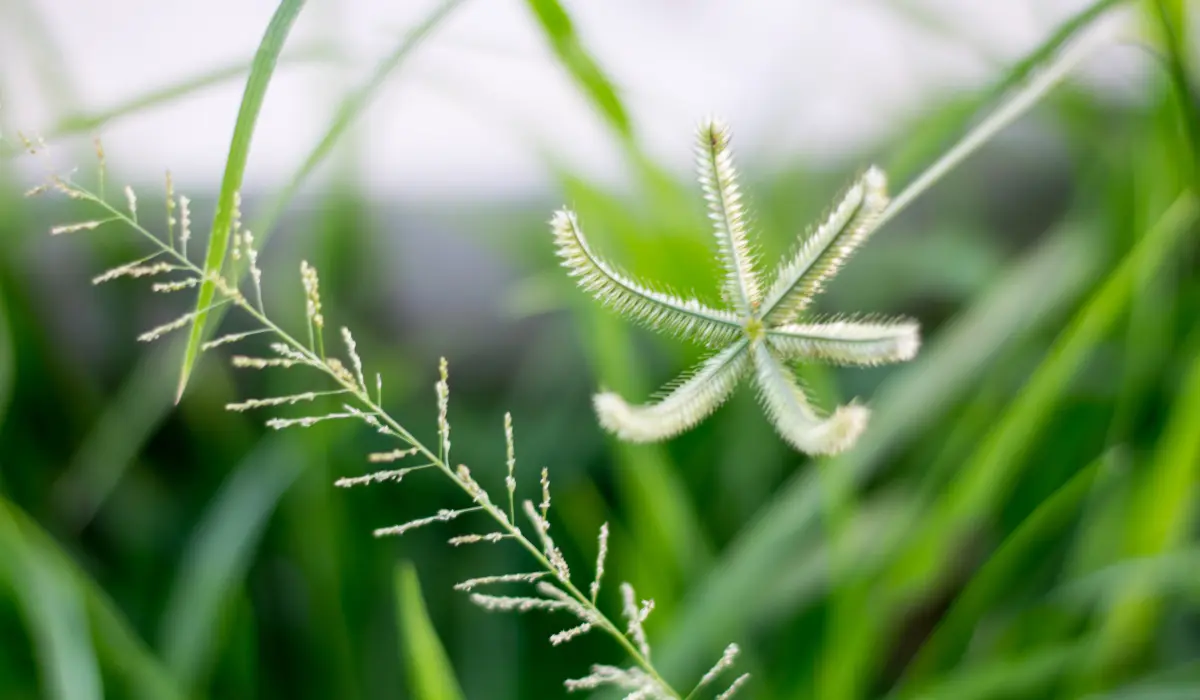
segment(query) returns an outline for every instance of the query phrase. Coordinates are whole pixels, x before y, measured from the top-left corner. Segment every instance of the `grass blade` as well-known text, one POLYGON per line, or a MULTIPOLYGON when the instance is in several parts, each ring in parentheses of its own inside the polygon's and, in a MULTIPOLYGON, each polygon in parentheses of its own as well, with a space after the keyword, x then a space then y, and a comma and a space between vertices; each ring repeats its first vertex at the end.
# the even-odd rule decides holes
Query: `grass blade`
POLYGON ((616 133, 626 142, 630 142, 633 136, 631 121, 614 85, 582 44, 569 15, 557 0, 527 0, 526 4, 534 14, 555 55, 616 133))
POLYGON ((272 230, 285 209, 317 166, 326 159, 333 149, 356 119, 369 105, 394 72, 423 42, 427 37, 451 15, 465 0, 444 0, 416 26, 408 32, 398 45, 378 64, 368 80, 350 92, 342 99, 327 130, 283 189, 274 196, 251 228, 261 240, 272 230))
POLYGON ((222 613, 245 576, 268 521, 279 500, 303 468, 303 458, 285 438, 279 438, 258 447, 228 479, 196 528, 186 549, 161 620, 160 645, 167 664, 187 689, 197 690, 216 653, 218 629, 222 613))
POLYGON ((0 293, 0 425, 4 423, 4 418, 12 393, 15 363, 15 351, 9 326, 3 293, 0 293))
MULTIPOLYGON (((219 275, 228 249, 235 196, 241 188, 254 129, 279 56, 296 18, 305 4, 305 0, 281 0, 260 44, 252 65, 237 118, 220 191, 204 264, 205 273, 209 276, 219 275)), ((176 394, 176 403, 181 398, 198 357, 203 340, 208 307, 212 305, 216 289, 211 281, 205 280, 199 291, 196 307, 197 312, 190 329, 176 394)))
MULTIPOLYGON (((250 71, 252 65, 243 60, 181 79, 170 85, 146 91, 106 109, 94 112, 73 114, 60 119, 50 131, 48 137, 58 137, 94 130, 123 117, 166 104, 212 87, 218 86, 236 79, 250 71)), ((289 55, 279 57, 278 62, 284 65, 326 61, 334 57, 333 52, 321 47, 301 48, 289 55)))
MULTIPOLYGON (((1185 374, 1151 466, 1136 491, 1127 520, 1125 551, 1131 557, 1153 557, 1170 553, 1186 541, 1193 521, 1195 488, 1200 476, 1200 432, 1195 427, 1200 424, 1200 344, 1200 334, 1193 334, 1191 349, 1192 360, 1185 374)), ((1146 578, 1149 572, 1142 572, 1143 576, 1127 581, 1118 600, 1100 628, 1102 663, 1095 668, 1106 668, 1105 676, 1115 666, 1128 660, 1148 641, 1161 614, 1161 606, 1146 578)))
POLYGON ((44 696, 58 700, 98 700, 104 696, 101 677, 82 596, 72 577, 28 540, 11 514, 4 508, 0 513, 0 548, 6 553, 0 563, 0 575, 9 580, 33 640, 42 676, 44 696))
POLYGON ((412 562, 404 561, 396 567, 394 575, 394 586, 396 601, 396 621, 402 649, 402 658, 407 674, 410 691, 416 700, 462 700, 463 694, 445 651, 429 617, 421 591, 418 575, 412 562))
MULTIPOLYGON (((18 507, 4 498, 0 498, 0 551, 16 552, 22 540, 36 558, 71 579, 81 595, 95 641, 95 649, 105 667, 112 670, 115 676, 125 681, 128 687, 138 689, 138 698, 180 700, 183 695, 167 670, 132 629, 124 616, 96 583, 84 573, 50 536, 31 518, 18 507)), ((5 572, 3 561, 13 561, 9 558, 0 560, 0 572, 5 572)))

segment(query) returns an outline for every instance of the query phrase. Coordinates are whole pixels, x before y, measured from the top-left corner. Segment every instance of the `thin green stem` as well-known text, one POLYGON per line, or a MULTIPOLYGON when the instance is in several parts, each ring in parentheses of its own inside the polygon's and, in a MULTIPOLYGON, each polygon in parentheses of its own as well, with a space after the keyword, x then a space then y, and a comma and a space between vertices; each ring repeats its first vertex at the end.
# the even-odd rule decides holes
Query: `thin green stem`
MULTIPOLYGON (((882 227, 959 164, 1027 111, 1051 90, 1064 80, 1077 65, 1095 49, 1096 43, 1080 40, 1074 44, 1062 49, 1058 56, 1039 73, 1032 74, 1025 86, 977 125, 928 168, 906 186, 891 202, 877 220, 875 228, 882 227)), ((1115 3, 1104 3, 1105 10, 1115 3)))

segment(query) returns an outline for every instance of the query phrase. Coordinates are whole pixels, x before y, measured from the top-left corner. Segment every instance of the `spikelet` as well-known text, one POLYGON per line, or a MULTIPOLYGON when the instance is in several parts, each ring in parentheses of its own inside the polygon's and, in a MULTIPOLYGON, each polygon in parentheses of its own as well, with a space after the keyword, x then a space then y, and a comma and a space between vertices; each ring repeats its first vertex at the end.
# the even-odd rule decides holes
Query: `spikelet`
POLYGON ((183 257, 187 258, 188 243, 190 239, 191 233, 190 202, 188 197, 181 195, 179 197, 180 219, 180 250, 183 257))
POLYGON ((631 584, 625 582, 620 585, 623 604, 623 614, 627 621, 627 633, 636 644, 640 652, 645 659, 650 660, 650 649, 643 625, 645 620, 653 609, 654 605, 653 600, 643 600, 640 608, 638 607, 634 590, 631 584))
POLYGON ((224 345, 238 342, 252 336, 272 332, 268 327, 263 329, 257 329, 250 331, 227 334, 206 342, 200 347, 205 351, 224 345))
POLYGON ((175 226, 177 222, 175 215, 176 204, 175 199, 175 191, 172 173, 168 169, 165 174, 165 205, 166 217, 167 237, 168 245, 173 249, 175 245, 175 226))
POLYGON ((439 363, 439 380, 435 385, 437 400, 438 411, 437 426, 440 442, 441 458, 443 462, 449 462, 450 449, 451 445, 450 438, 450 425, 448 421, 448 399, 449 395, 448 378, 448 365, 444 356, 439 363))
POLYGON ((393 470, 385 470, 355 477, 343 477, 336 480, 333 485, 342 488, 348 488, 356 486, 388 482, 398 483, 402 481, 403 477, 412 472, 433 466, 430 464, 393 470))
POLYGON ((106 220, 92 220, 64 225, 59 225, 52 227, 50 231, 51 235, 60 235, 92 230, 97 228, 107 222, 106 220))
POLYGON ((363 364, 360 357, 357 353, 356 344, 349 329, 343 326, 341 330, 351 363, 355 371, 355 378, 357 381, 357 386, 365 393, 366 387, 363 369, 363 364))
POLYGON ((137 202, 137 197, 132 187, 127 185, 124 189, 125 197, 126 195, 127 205, 131 219, 136 223, 138 221, 137 202))
POLYGON ((820 360, 842 365, 871 366, 908 360, 914 358, 920 345, 919 325, 910 319, 894 319, 874 321, 843 318, 837 320, 778 326, 767 331, 767 340, 775 354, 784 361, 799 360, 820 360))
POLYGON ((515 451, 512 419, 511 414, 506 412, 504 422, 506 445, 506 455, 507 475, 505 481, 509 502, 509 522, 515 522, 515 493, 517 484, 515 476, 515 451))
POLYGON ((374 533, 375 537, 392 536, 397 536, 426 525, 442 522, 448 522, 462 515, 482 510, 479 506, 455 510, 445 509, 439 510, 435 515, 413 520, 399 525, 376 529, 374 533))
POLYGON ((788 323, 806 308, 857 248, 861 246, 876 228, 876 223, 888 204, 886 175, 878 167, 871 167, 851 186, 823 224, 807 237, 790 260, 780 267, 763 304, 763 316, 769 325, 788 323))
POLYGON ((594 407, 601 425, 622 439, 633 442, 651 442, 671 437, 690 429, 712 413, 729 397, 749 368, 746 341, 738 341, 704 361, 696 371, 677 380, 675 388, 658 402, 636 406, 629 404, 617 394, 608 391, 594 396, 594 407))
POLYGON ((729 644, 716 664, 705 673, 691 694, 693 695, 698 691, 708 686, 719 676, 727 670, 732 667, 740 650, 737 644, 729 644))
POLYGON ((492 543, 499 542, 504 539, 509 539, 511 535, 498 532, 491 532, 493 533, 460 535, 451 538, 448 543, 456 547, 464 544, 483 543, 481 542, 492 543))
POLYGON ((498 575, 474 578, 455 584, 454 589, 461 591, 470 591, 479 586, 503 584, 508 583, 533 583, 550 574, 545 571, 498 575))
POLYGON ((600 527, 598 538, 598 552, 594 579, 590 586, 590 594, 593 605, 596 603, 598 596, 604 572, 606 558, 608 549, 609 527, 607 521, 600 527))
POLYGON ((527 516, 533 524, 543 547, 543 552, 552 565, 559 580, 566 582, 570 580, 570 574, 568 566, 561 552, 554 543, 549 533, 549 523, 538 511, 531 501, 525 500, 524 505, 527 516))
POLYGON ((746 215, 729 146, 731 132, 726 124, 711 118, 699 128, 696 156, 699 179, 709 210, 709 217, 713 224, 718 244, 719 257, 727 276, 721 292, 726 301, 739 315, 746 316, 756 311, 761 301, 761 292, 757 277, 755 256, 748 239, 746 215))
POLYGON ((753 354, 760 392, 760 400, 780 435, 798 450, 815 455, 829 455, 838 453, 853 445, 866 426, 870 411, 855 404, 838 407, 830 417, 820 417, 813 411, 791 373, 774 358, 763 345, 756 345, 753 354))
POLYGON ((709 345, 718 346, 730 341, 741 332, 737 317, 730 312, 711 309, 695 300, 685 300, 673 294, 655 291, 619 272, 606 262, 594 254, 584 238, 573 212, 561 209, 551 220, 558 256, 580 286, 615 311, 649 327, 709 345))
POLYGON ((750 680, 750 673, 745 673, 738 677, 724 692, 717 696, 716 700, 731 700, 742 687, 750 680))

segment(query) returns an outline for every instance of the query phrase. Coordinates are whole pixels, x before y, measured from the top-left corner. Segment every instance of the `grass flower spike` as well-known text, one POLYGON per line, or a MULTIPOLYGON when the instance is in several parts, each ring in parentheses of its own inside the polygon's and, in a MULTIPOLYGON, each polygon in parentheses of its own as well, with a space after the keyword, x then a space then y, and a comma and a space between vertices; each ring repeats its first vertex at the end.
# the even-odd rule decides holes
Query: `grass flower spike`
POLYGON ((761 404, 780 435, 796 449, 814 455, 835 454, 851 447, 868 424, 869 410, 859 404, 842 405, 826 416, 812 406, 788 365, 801 361, 819 361, 843 365, 875 365, 912 359, 919 346, 918 324, 908 319, 801 318, 825 285, 877 227, 889 201, 883 171, 871 166, 844 194, 823 223, 807 234, 766 285, 761 284, 757 258, 747 230, 747 217, 731 154, 729 127, 713 119, 700 127, 697 146, 699 177, 717 240, 718 255, 725 274, 721 295, 728 309, 711 308, 700 301, 650 287, 624 274, 592 252, 572 211, 557 211, 551 222, 559 258, 579 285, 614 310, 642 324, 713 348, 716 352, 689 373, 669 384, 658 402, 633 406, 614 393, 602 392, 593 399, 600 423, 620 438, 638 443, 668 439, 695 426, 719 407, 747 374, 754 378, 761 404))

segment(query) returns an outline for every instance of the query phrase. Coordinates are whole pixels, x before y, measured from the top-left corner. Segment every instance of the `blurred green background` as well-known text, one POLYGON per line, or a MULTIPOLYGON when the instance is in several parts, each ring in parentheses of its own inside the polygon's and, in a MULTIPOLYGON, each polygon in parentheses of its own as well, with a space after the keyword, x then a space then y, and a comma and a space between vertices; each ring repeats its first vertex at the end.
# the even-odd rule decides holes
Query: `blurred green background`
MULTIPOLYGON (((621 445, 600 432, 589 399, 600 385, 639 399, 696 361, 701 351, 629 326, 584 297, 556 267, 545 220, 562 200, 572 203, 598 247, 636 275, 715 299, 718 274, 697 186, 647 155, 619 96, 555 2, 529 2, 553 50, 608 129, 631 185, 612 189, 547 156, 561 187, 538 198, 395 204, 365 196, 358 158, 332 150, 337 174, 318 193, 289 202, 264 252, 268 301, 278 319, 296 325, 304 313, 296 268, 303 257, 320 268, 327 319, 352 328, 370 370, 384 374, 388 408, 419 436, 433 438, 437 356, 450 359, 455 461, 468 464, 487 487, 503 488, 503 412, 513 412, 522 492, 535 498, 540 467, 551 467, 556 539, 579 569, 589 571, 600 522, 614 529, 604 604, 618 606, 615 581, 627 580, 658 604, 648 623, 656 665, 678 688, 688 688, 732 640, 743 646, 751 698, 1200 698, 1200 557, 1193 514, 1200 463, 1200 291, 1196 260, 1197 106, 1184 3, 1125 3, 1154 60, 1130 99, 1067 82, 937 185, 866 245, 821 298, 821 311, 908 314, 921 320, 925 347, 911 364, 866 370, 798 368, 822 406, 860 396, 875 412, 861 445, 840 458, 815 462, 784 448, 746 388, 699 428, 660 446, 621 445)), ((183 338, 140 346, 135 335, 187 309, 190 299, 158 297, 134 281, 92 288, 93 275, 144 253, 133 235, 116 229, 51 240, 49 226, 88 217, 60 198, 21 199, 40 161, 4 157, 0 188, 0 698, 166 697, 453 698, 460 691, 438 683, 440 645, 465 698, 561 698, 563 678, 583 676, 592 662, 623 663, 613 642, 594 633, 557 648, 546 642, 567 620, 481 612, 450 587, 472 576, 529 569, 519 552, 505 546, 447 547, 450 535, 476 530, 469 520, 377 541, 370 531, 461 504, 461 496, 434 474, 349 492, 332 488, 335 478, 366 471, 364 455, 384 444, 359 426, 332 424, 275 434, 255 415, 225 413, 225 402, 310 388, 301 372, 235 374, 219 350, 204 355, 182 404, 172 405, 183 338)), ((947 91, 901 130, 905 137, 843 155, 840 166, 742 167, 765 262, 777 260, 868 157, 880 159, 898 190, 939 155, 1112 2, 1103 2, 981 91, 947 91)), ((215 172, 211 191, 190 191, 198 230, 207 225, 218 188, 215 172)), ((138 182, 144 221, 163 215, 158 185, 138 182)), ((275 192, 244 192, 248 220, 280 203, 275 192)), ((931 17, 899 2, 892 19, 943 31, 931 17)), ((67 147, 86 181, 92 158, 87 143, 67 147)), ((60 122, 62 134, 104 130, 80 118, 60 122)), ((121 153, 109 153, 113 180, 121 176, 121 153)), ((348 123, 363 105, 346 102, 348 123)))

